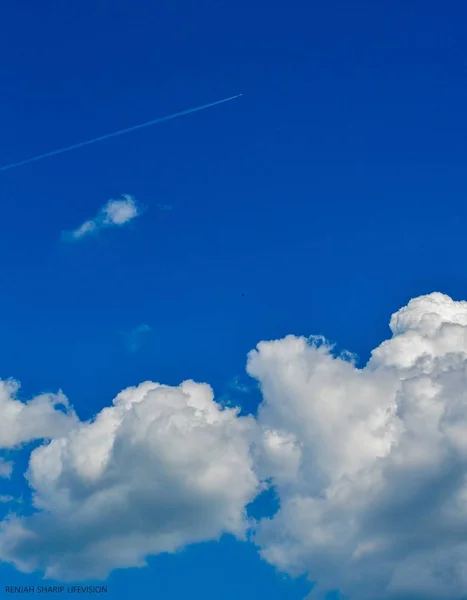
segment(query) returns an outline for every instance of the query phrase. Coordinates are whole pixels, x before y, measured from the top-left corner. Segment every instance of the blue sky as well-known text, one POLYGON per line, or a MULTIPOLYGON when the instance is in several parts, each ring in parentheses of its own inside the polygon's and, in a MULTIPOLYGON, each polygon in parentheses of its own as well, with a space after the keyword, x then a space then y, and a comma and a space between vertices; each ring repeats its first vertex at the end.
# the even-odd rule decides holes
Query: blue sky
MULTIPOLYGON (((21 381, 20 400, 62 389, 82 422, 92 418, 123 389, 150 380, 177 387, 185 379, 209 383, 216 394, 255 416, 261 396, 245 369, 248 352, 261 341, 318 334, 359 355, 361 368, 378 345, 390 336, 388 318, 412 298, 440 291, 457 301, 467 298, 465 267, 467 96, 464 27, 467 9, 461 2, 296 2, 277 4, 258 2, 125 2, 121 0, 71 3, 48 1, 11 3, 2 10, 0 45, 3 58, 0 101, 1 165, 161 116, 242 93, 242 98, 207 110, 0 174, 0 331, 0 378, 21 381), (142 213, 121 226, 109 227, 70 244, 62 234, 95 217, 106 203, 126 194, 134 198, 142 213)), ((303 573, 295 580, 259 555, 254 543, 227 538, 189 545, 175 554, 150 556, 147 567, 115 570, 109 577, 109 598, 155 594, 171 598, 259 598, 302 600, 310 588, 303 573)), ((3 457, 16 460, 12 479, 0 480, 5 495, 29 495, 24 475, 31 447, 20 450, 4 450, 3 457)), ((25 574, 3 563, 0 578, 10 584, 37 585, 42 573, 25 574)), ((262 497, 252 509, 256 516, 271 516, 273 503, 262 497)))

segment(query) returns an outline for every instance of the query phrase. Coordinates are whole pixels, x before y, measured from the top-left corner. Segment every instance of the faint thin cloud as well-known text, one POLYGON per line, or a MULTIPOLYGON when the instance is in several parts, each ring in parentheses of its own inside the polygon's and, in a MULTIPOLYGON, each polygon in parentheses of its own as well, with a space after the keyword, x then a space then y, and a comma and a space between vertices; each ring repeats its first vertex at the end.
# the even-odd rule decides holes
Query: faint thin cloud
POLYGON ((2 458, 0 458, 0 478, 8 478, 11 476, 13 469, 13 463, 8 461, 6 461, 2 458))
POLYGON ((248 393, 252 391, 256 386, 251 384, 249 385, 245 384, 240 381, 240 377, 237 376, 232 379, 227 385, 228 388, 242 393, 248 393))
POLYGON ((143 323, 134 328, 128 333, 125 334, 126 339, 128 344, 128 347, 131 352, 135 352, 140 349, 144 342, 145 336, 153 330, 149 325, 143 323))
POLYGON ((87 220, 81 225, 72 231, 63 232, 62 239, 66 241, 78 241, 91 234, 95 234, 104 228, 123 226, 141 214, 141 210, 132 196, 126 194, 120 199, 111 199, 102 207, 97 216, 91 219, 87 220))
POLYGON ((245 383, 241 381, 239 376, 235 376, 225 384, 222 392, 217 399, 219 403, 225 406, 232 406, 236 405, 235 395, 241 394, 244 395, 251 393, 258 389, 258 385, 256 381, 249 383, 245 383))
POLYGON ((13 496, 9 495, 0 495, 0 503, 9 503, 15 500, 15 499, 13 496))

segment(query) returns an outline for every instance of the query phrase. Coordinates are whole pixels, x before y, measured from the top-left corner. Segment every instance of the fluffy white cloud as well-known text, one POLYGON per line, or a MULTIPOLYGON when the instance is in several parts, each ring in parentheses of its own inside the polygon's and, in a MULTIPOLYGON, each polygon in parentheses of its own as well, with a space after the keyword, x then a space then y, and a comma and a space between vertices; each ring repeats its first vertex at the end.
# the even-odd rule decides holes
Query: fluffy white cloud
MULTIPOLYGON (((21 401, 16 397, 20 386, 16 380, 0 380, 0 449, 16 450, 26 443, 38 440, 52 439, 67 433, 77 425, 78 420, 66 397, 60 392, 56 394, 44 394, 37 396, 26 402, 21 401)), ((9 479, 14 467, 14 462, 0 457, 0 478, 9 479)), ((0 502, 4 503, 13 499, 11 496, 2 494, 0 498, 0 502)))
POLYGON ((80 226, 71 232, 64 233, 64 239, 69 240, 78 240, 89 234, 96 233, 104 227, 121 226, 127 223, 141 213, 133 197, 129 195, 123 195, 121 199, 113 199, 108 201, 102 208, 96 217, 86 221, 80 226))
POLYGON ((260 343, 248 358, 247 371, 260 382, 264 399, 257 418, 264 431, 261 470, 271 476, 280 500, 280 511, 271 519, 262 519, 255 535, 263 557, 282 570, 295 574, 305 573, 318 582, 313 595, 324 598, 325 591, 338 588, 355 599, 457 599, 467 596, 467 302, 455 302, 443 294, 435 293, 413 300, 391 317, 392 338, 379 346, 366 367, 358 370, 348 356, 334 357, 329 345, 291 336, 278 341, 260 343))
POLYGON ((241 538, 249 524, 244 509, 262 488, 261 480, 270 479, 281 504, 277 514, 258 522, 254 539, 263 557, 281 570, 310 577, 318 582, 313 595, 323 598, 327 590, 338 588, 357 600, 459 600, 467 595, 467 304, 437 293, 415 299, 391 317, 392 337, 374 350, 368 364, 359 370, 349 353, 337 356, 324 339, 293 337, 259 344, 248 356, 247 371, 261 386, 263 400, 256 420, 215 404, 210 386, 187 381, 175 388, 148 382, 124 391, 92 421, 84 424, 56 409, 57 395, 40 401, 41 412, 33 401, 18 407, 12 389, 2 392, 0 403, 0 439, 6 447, 37 436, 52 439, 32 452, 27 476, 34 493, 34 515, 27 517, 10 516, 0 524, 0 558, 26 571, 42 569, 47 576, 65 580, 105 577, 114 568, 144 565, 145 557, 230 532, 241 538), (37 417, 46 409, 48 418, 37 417))
POLYGON ((108 226, 111 225, 122 225, 130 221, 138 215, 138 210, 134 198, 128 195, 124 195, 122 200, 110 200, 103 208, 101 212, 103 223, 108 226))
MULTIPOLYGON (((0 448, 11 449, 33 440, 50 439, 63 435, 76 426, 78 420, 66 397, 60 392, 56 394, 43 394, 33 398, 27 402, 22 402, 16 398, 20 386, 18 382, 14 380, 0 381, 0 448)), ((11 464, 0 459, 0 476, 8 476, 11 472, 11 464)))
POLYGON ((222 408, 214 402, 211 387, 187 381, 175 388, 147 382, 119 393, 112 406, 102 410, 92 422, 82 423, 69 433, 32 451, 27 477, 34 492, 34 505, 38 512, 29 517, 8 517, 0 526, 0 558, 25 571, 40 569, 49 577, 63 580, 105 577, 112 569, 145 565, 145 556, 162 552, 172 552, 190 543, 215 539, 225 532, 242 538, 248 525, 244 507, 257 495, 259 483, 253 469, 251 444, 255 431, 254 419, 237 417, 237 410, 222 408))

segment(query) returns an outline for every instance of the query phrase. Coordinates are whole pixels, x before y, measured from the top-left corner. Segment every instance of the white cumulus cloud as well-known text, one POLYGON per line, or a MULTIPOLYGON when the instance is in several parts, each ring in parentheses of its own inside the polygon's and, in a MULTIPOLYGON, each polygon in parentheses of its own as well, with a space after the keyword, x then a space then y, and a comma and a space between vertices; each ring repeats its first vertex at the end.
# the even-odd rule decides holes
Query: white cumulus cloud
MULTIPOLYGON (((50 439, 61 436, 76 426, 78 420, 66 397, 60 392, 56 394, 44 394, 37 396, 24 403, 16 398, 20 386, 18 382, 14 380, 0 381, 0 449, 12 449, 33 440, 50 439)), ((11 472, 11 464, 0 459, 0 476, 5 472, 7 477, 11 472)))
POLYGON ((277 341, 260 343, 248 358, 248 372, 260 382, 264 400, 257 417, 264 431, 261 469, 273 479, 281 507, 273 518, 260 521, 255 538, 263 557, 283 571, 306 575, 317 582, 313 597, 322 598, 327 591, 337 588, 357 600, 404 599, 459 599, 467 596, 467 302, 456 302, 443 294, 436 293, 413 300, 391 318, 392 337, 373 351, 371 361, 360 370, 346 357, 334 357, 330 346, 291 336, 277 341))
MULTIPOLYGON (((43 394, 35 397, 25 402, 19 400, 17 396, 20 386, 19 382, 11 380, 0 380, 0 450, 15 450, 32 441, 52 439, 67 433, 77 425, 78 419, 67 399, 61 392, 57 394, 43 394)), ((0 478, 10 479, 15 463, 0 456, 0 478)), ((9 496, 2 495, 3 501, 9 496)))
POLYGON ((255 425, 253 418, 239 418, 235 409, 223 409, 214 402, 211 387, 187 381, 175 388, 149 382, 125 390, 117 396, 112 406, 102 410, 91 423, 82 423, 68 434, 32 451, 27 477, 34 492, 34 506, 39 511, 30 517, 8 517, 0 526, 0 557, 24 571, 43 570, 46 576, 64 580, 106 577, 113 568, 144 566, 147 555, 175 551, 190 543, 215 539, 224 533, 243 537, 248 526, 245 507, 257 494, 259 484, 253 469, 251 446, 255 425))
POLYGON ((264 559, 291 575, 304 574, 317 583, 312 596, 322 599, 328 590, 339 589, 354 600, 462 600, 467 594, 467 305, 437 293, 414 299, 391 317, 391 337, 375 349, 367 365, 359 369, 350 353, 337 355, 324 339, 289 336, 279 340, 262 342, 248 355, 247 372, 258 381, 263 398, 256 417, 240 417, 238 411, 215 403, 210 386, 187 381, 176 388, 148 382, 122 392, 90 422, 82 423, 56 409, 57 395, 37 403, 49 416, 41 421, 35 402, 15 404, 13 388, 3 388, 0 404, 0 439, 7 448, 33 437, 50 439, 31 453, 27 477, 35 498, 32 516, 9 515, 0 525, 0 558, 25 571, 41 570, 49 577, 65 580, 104 577, 114 569, 144 565, 146 556, 176 550, 189 544, 231 533, 241 538, 252 523, 246 518, 246 507, 269 481, 280 503, 277 513, 255 523, 254 541, 264 559))
POLYGON ((96 217, 88 220, 71 232, 66 232, 63 239, 72 240, 78 240, 92 233, 97 233, 100 229, 110 227, 121 226, 129 222, 140 214, 139 208, 134 198, 129 195, 123 195, 121 199, 111 199, 103 206, 96 217))

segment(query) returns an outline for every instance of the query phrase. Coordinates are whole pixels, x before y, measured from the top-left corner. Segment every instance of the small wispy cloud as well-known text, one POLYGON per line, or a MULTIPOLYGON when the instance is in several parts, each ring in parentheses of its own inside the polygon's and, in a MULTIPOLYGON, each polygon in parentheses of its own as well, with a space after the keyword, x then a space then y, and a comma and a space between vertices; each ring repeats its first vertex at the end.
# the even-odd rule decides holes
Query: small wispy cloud
POLYGON ((13 469, 13 463, 11 462, 6 461, 2 458, 0 458, 0 478, 8 478, 11 476, 13 469))
POLYGON ((98 231, 104 228, 123 226, 139 215, 141 211, 133 197, 126 194, 120 199, 111 199, 103 206, 96 217, 88 220, 71 232, 64 232, 62 238, 67 241, 77 241, 88 235, 98 233, 98 231))
POLYGON ((13 503, 17 505, 21 505, 24 504, 24 500, 23 495, 18 496, 14 496, 7 494, 1 494, 0 497, 0 504, 4 504, 13 503))
POLYGON ((9 495, 0 495, 0 503, 9 503, 15 500, 15 499, 13 496, 9 495))
POLYGON ((235 376, 224 385, 223 389, 217 399, 218 402, 224 406, 237 406, 239 402, 239 395, 246 395, 252 393, 258 389, 258 384, 254 381, 246 383, 242 382, 239 376, 235 376))
POLYGON ((158 204, 156 205, 159 210, 164 212, 171 211, 172 211, 174 207, 173 206, 172 204, 158 204))
POLYGON ((236 376, 229 382, 227 386, 229 389, 237 391, 243 393, 249 393, 258 386, 255 384, 249 384, 249 385, 241 382, 239 376, 236 376))

